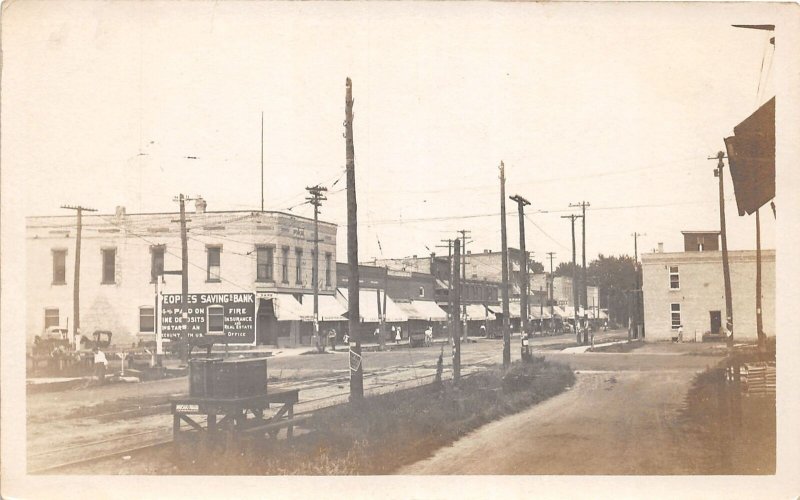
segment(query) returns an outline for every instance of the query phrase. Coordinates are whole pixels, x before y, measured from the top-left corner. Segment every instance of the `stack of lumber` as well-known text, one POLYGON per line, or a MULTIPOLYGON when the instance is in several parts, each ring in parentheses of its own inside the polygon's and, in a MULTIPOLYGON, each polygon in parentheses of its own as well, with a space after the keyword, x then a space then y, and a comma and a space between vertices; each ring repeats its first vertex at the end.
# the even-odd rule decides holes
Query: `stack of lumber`
POLYGON ((754 395, 769 394, 775 394, 776 390, 776 368, 774 362, 762 362, 758 363, 749 363, 742 366, 742 374, 741 379, 743 392, 754 395))

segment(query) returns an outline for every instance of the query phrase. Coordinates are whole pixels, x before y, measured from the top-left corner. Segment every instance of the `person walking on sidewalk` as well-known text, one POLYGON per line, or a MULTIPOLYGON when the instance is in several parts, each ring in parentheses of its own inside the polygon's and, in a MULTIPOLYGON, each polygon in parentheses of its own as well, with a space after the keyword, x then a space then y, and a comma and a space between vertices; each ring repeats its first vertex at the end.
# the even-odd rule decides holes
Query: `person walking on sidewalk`
POLYGON ((96 347, 93 349, 94 359, 94 372, 98 379, 98 383, 102 386, 105 382, 105 374, 107 366, 107 360, 105 355, 100 349, 96 347))
POLYGON ((395 341, 398 345, 402 337, 401 333, 401 329, 398 327, 396 330, 395 341))

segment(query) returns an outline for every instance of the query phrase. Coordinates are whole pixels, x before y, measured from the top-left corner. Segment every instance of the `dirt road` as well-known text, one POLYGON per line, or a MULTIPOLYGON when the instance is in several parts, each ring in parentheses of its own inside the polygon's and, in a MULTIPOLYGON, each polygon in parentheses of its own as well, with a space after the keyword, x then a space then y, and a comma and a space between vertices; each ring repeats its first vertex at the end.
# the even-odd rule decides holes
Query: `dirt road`
POLYGON ((484 426, 427 459, 400 470, 400 474, 654 474, 702 474, 708 471, 713 452, 681 429, 680 411, 694 375, 720 358, 670 351, 670 345, 650 345, 632 353, 618 354, 585 353, 572 355, 557 353, 547 356, 568 362, 579 371, 576 385, 565 393, 525 411, 484 426))

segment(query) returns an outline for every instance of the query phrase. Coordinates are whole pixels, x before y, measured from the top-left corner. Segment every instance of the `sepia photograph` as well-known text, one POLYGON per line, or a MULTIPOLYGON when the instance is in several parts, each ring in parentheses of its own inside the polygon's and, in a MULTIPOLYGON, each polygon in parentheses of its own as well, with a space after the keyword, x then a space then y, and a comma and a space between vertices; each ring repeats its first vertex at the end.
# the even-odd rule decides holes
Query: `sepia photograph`
POLYGON ((509 498, 797 498, 796 360, 799 345, 791 327, 795 307, 797 183, 800 18, 796 4, 748 2, 350 2, 20 0, 2 3, 0 186, 2 190, 2 496, 12 498, 264 497, 509 498))

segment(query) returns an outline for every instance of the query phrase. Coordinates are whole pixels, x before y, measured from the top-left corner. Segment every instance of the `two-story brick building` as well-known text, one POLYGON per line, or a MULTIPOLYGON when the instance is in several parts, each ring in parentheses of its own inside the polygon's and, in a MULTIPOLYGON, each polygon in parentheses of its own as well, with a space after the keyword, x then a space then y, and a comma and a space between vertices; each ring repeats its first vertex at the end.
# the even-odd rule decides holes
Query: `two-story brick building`
MULTIPOLYGON (((206 212, 206 202, 199 198, 187 216, 188 267, 189 292, 193 294, 253 294, 255 317, 243 316, 253 323, 253 336, 248 343, 289 345, 309 342, 308 334, 301 335, 302 324, 313 321, 312 303, 313 220, 278 212, 244 211, 206 212)), ((82 334, 88 336, 95 330, 111 330, 115 344, 128 344, 155 338, 157 308, 156 287, 162 296, 181 293, 181 277, 173 275, 160 276, 163 270, 181 270, 181 237, 178 213, 151 213, 129 214, 120 206, 114 215, 84 213, 81 244, 80 288, 80 325, 82 334)), ((27 338, 29 342, 49 326, 67 327, 72 324, 76 218, 72 215, 27 217, 27 338)), ((336 224, 319 222, 319 288, 321 306, 330 317, 321 320, 339 320, 342 310, 334 298, 336 287, 336 224)), ((223 324, 226 319, 211 315, 200 321, 223 324)))
MULTIPOLYGON (((719 333, 724 326, 725 300, 722 255, 718 244, 719 232, 711 231, 701 232, 684 232, 684 252, 668 252, 658 251, 642 255, 643 301, 647 340, 667 340, 675 337, 679 326, 683 326, 684 340, 701 340, 704 333, 719 333)), ((734 338, 756 340, 756 252, 751 250, 728 251, 729 257, 733 310, 734 338)), ((775 335, 775 250, 762 250, 762 307, 763 327, 767 336, 775 335)))

